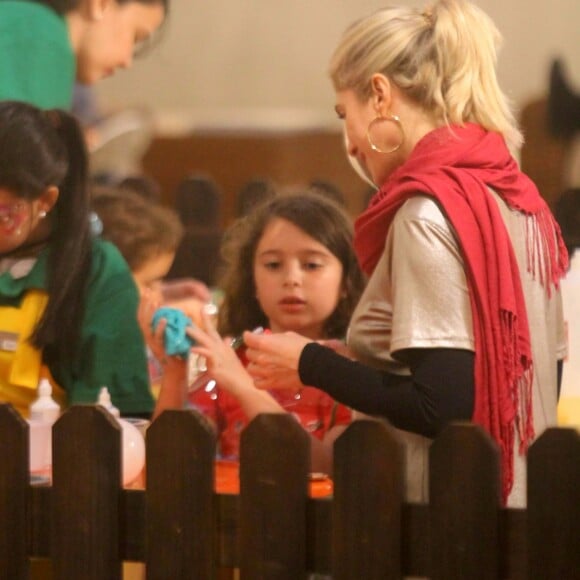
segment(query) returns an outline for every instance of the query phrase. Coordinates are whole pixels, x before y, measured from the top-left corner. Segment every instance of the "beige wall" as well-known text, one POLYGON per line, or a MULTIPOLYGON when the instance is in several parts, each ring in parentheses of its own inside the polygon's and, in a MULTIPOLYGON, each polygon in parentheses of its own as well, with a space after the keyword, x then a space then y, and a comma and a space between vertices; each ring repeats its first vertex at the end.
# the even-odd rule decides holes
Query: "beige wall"
MULTIPOLYGON (((103 82, 97 90, 104 105, 145 105, 157 111, 198 110, 202 118, 224 115, 232 122, 250 121, 256 109, 268 109, 274 122, 294 122, 279 108, 308 113, 308 118, 332 123, 333 96, 326 74, 328 58, 341 32, 350 21, 390 2, 375 0, 212 0, 207 2, 192 0, 172 0, 172 14, 163 40, 153 53, 139 61, 133 69, 121 72, 114 78, 103 82)), ((491 15, 504 35, 504 47, 500 56, 499 69, 502 85, 518 104, 545 91, 549 64, 556 54, 563 57, 571 79, 580 87, 580 0, 479 0, 479 5, 491 15)), ((423 2, 407 0, 408 5, 421 6, 423 2)))

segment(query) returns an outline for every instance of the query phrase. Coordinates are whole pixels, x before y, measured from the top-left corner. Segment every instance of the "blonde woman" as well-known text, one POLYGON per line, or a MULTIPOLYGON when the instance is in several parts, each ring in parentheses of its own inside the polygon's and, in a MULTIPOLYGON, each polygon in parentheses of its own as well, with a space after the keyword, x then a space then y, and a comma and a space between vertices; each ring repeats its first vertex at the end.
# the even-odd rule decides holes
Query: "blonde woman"
POLYGON ((346 31, 332 57, 330 72, 336 95, 336 112, 344 122, 348 157, 378 189, 367 210, 357 219, 354 244, 361 265, 371 278, 351 320, 348 344, 358 363, 295 334, 263 336, 246 335, 250 370, 257 386, 284 387, 298 379, 363 412, 384 417, 400 429, 408 452, 407 494, 410 501, 427 500, 427 450, 432 439, 451 420, 472 420, 484 427, 499 444, 501 455, 503 500, 517 506, 525 503, 525 451, 533 439, 556 420, 558 369, 565 352, 563 337, 559 280, 566 268, 567 255, 551 213, 532 182, 520 171, 509 150, 523 141, 506 97, 498 85, 495 66, 500 35, 490 18, 472 3, 462 0, 439 0, 422 9, 406 7, 384 9, 354 23, 346 31))

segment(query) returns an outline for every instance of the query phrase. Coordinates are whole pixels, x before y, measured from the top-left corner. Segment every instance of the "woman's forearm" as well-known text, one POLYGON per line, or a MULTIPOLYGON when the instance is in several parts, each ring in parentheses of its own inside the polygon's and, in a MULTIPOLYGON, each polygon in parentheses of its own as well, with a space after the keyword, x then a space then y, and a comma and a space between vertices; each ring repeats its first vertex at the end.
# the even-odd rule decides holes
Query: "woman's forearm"
POLYGON ((474 352, 457 349, 416 349, 408 352, 412 376, 402 376, 380 371, 341 356, 315 343, 309 343, 302 352, 299 364, 300 377, 303 382, 321 389, 338 401, 366 414, 385 417, 398 428, 433 438, 444 425, 453 420, 468 420, 472 417, 474 396, 474 352))

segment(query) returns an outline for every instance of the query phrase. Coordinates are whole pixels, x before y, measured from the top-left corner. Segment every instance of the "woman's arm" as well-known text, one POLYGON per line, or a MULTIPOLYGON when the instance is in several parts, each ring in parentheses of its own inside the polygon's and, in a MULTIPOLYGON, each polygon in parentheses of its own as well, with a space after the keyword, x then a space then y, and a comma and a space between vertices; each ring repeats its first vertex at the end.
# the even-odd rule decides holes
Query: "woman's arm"
POLYGON ((411 376, 402 376, 376 370, 357 362, 349 360, 315 343, 310 343, 302 352, 299 363, 300 378, 306 384, 315 385, 337 400, 367 414, 385 416, 395 427, 433 438, 450 420, 471 420, 474 404, 474 353, 468 350, 444 348, 406 350, 404 354, 411 371, 411 376))
POLYGON ((399 353, 409 364, 411 376, 402 376, 380 371, 346 358, 325 347, 292 333, 280 335, 257 336, 246 333, 244 337, 249 347, 247 354, 251 362, 248 368, 258 388, 272 387, 283 388, 298 381, 321 389, 338 401, 366 414, 384 417, 399 428, 433 438, 449 420, 471 420, 474 398, 474 353, 468 350, 440 348, 409 350, 399 353))

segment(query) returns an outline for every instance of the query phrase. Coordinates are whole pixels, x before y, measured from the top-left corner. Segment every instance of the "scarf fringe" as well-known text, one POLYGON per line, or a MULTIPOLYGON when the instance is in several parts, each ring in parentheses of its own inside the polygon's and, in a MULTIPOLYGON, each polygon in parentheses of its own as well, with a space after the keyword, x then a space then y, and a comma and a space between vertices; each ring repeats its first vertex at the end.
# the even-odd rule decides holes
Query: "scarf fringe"
POLYGON ((532 405, 533 366, 531 358, 523 354, 526 350, 520 342, 520 338, 517 331, 518 327, 515 313, 502 309, 500 313, 501 333, 503 340, 503 367, 508 371, 507 382, 508 388, 507 397, 503 400, 498 401, 499 405, 505 412, 501 414, 505 419, 499 426, 500 433, 492 435, 500 445, 502 476, 502 499, 505 504, 513 485, 514 471, 513 463, 514 437, 517 430, 519 441, 519 453, 524 455, 534 438, 533 414, 532 405))
POLYGON ((541 285, 546 289, 549 298, 552 294, 552 286, 557 289, 559 285, 559 281, 568 269, 568 255, 562 239, 558 225, 547 206, 535 214, 526 214, 525 229, 527 269, 534 279, 539 279, 541 285))

